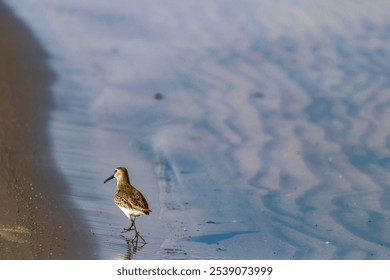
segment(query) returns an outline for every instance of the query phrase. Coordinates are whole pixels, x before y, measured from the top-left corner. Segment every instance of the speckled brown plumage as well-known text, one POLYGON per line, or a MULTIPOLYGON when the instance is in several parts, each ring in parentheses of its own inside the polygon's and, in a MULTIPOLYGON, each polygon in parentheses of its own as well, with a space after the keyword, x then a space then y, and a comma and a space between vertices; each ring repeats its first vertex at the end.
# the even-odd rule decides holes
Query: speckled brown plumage
POLYGON ((148 204, 146 200, 142 194, 128 182, 124 183, 125 182, 118 182, 116 192, 114 197, 114 201, 116 205, 126 208, 140 211, 147 215, 152 211, 148 208, 148 204))

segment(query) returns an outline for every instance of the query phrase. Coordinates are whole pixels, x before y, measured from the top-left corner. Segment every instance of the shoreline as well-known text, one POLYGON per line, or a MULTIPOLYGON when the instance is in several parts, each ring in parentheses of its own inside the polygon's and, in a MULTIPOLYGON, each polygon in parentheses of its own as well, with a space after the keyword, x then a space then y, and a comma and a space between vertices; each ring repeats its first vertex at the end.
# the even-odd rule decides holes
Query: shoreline
POLYGON ((92 248, 93 238, 82 225, 80 214, 65 197, 69 192, 63 179, 57 170, 50 151, 50 141, 47 131, 47 125, 53 103, 50 88, 55 79, 54 73, 50 70, 46 62, 48 58, 26 26, 17 19, 6 5, 0 2, 0 32, 2 36, 0 43, 0 249, 0 259, 92 259, 96 255, 92 248))

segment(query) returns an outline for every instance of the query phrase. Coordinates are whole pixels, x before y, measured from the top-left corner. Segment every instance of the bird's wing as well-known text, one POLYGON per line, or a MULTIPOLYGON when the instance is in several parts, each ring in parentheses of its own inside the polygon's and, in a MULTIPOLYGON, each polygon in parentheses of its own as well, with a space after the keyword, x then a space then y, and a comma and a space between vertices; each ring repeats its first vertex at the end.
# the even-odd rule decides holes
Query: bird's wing
POLYGON ((115 199, 115 202, 118 202, 126 204, 132 208, 135 209, 139 210, 145 213, 145 214, 149 214, 151 211, 148 206, 148 204, 146 200, 142 194, 136 189, 135 188, 131 189, 129 188, 125 188, 127 189, 118 190, 118 194, 115 199), (124 197, 130 197, 133 199, 124 199, 124 197))

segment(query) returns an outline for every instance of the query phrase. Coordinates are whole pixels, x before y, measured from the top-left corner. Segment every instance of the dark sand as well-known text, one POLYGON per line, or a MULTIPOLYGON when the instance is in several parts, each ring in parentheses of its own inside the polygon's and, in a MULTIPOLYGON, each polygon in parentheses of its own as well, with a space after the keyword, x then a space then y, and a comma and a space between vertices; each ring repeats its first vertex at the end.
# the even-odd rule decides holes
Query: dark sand
POLYGON ((67 191, 66 185, 57 171, 50 153, 50 145, 46 129, 50 109, 52 105, 52 99, 49 87, 54 80, 54 76, 45 62, 47 56, 39 46, 29 30, 18 21, 9 9, 0 2, 0 259, 90 259, 95 255, 92 249, 91 236, 80 221, 79 214, 72 210, 72 205, 64 200, 67 191))

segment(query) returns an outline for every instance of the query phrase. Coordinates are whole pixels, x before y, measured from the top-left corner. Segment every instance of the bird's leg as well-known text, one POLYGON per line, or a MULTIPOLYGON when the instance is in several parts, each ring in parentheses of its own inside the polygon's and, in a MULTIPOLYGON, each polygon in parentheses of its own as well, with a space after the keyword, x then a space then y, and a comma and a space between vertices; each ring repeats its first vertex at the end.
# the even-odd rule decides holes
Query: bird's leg
POLYGON ((145 239, 141 236, 136 228, 135 223, 134 224, 135 235, 132 241, 133 243, 135 240, 138 245, 138 239, 141 238, 143 242, 143 243, 147 244, 146 243, 145 239))
POLYGON ((132 216, 130 219, 132 223, 131 224, 129 228, 124 228, 124 231, 121 232, 124 233, 132 230, 135 229, 135 217, 133 218, 132 216))

